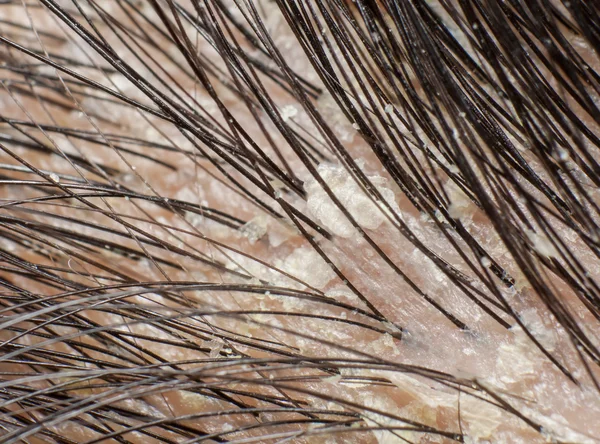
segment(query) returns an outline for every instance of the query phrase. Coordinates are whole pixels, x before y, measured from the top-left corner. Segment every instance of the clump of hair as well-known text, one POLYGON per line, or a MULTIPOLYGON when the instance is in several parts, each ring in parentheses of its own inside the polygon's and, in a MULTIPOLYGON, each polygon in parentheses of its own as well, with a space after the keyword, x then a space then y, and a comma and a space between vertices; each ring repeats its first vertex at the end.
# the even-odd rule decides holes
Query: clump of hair
POLYGON ((0 443, 55 443, 338 442, 597 442, 600 436, 600 193, 600 10, 594 1, 508 0, 455 1, 333 0, 9 0, 0 3, 0 443))

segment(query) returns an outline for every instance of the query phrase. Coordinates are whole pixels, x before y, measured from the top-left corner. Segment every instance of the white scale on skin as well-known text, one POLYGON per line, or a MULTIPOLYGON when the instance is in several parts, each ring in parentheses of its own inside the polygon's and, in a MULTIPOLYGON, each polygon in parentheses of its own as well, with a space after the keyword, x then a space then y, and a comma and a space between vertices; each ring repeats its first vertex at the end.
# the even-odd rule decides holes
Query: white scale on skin
POLYGON ((0 442, 159 442, 440 443, 600 443, 598 281, 598 157, 598 51, 587 41, 600 17, 596 2, 491 1, 482 2, 285 0, 146 2, 39 1, 0 4, 3 61, 0 93, 2 198, 0 328, 0 442), (331 196, 351 215, 357 230, 331 196))

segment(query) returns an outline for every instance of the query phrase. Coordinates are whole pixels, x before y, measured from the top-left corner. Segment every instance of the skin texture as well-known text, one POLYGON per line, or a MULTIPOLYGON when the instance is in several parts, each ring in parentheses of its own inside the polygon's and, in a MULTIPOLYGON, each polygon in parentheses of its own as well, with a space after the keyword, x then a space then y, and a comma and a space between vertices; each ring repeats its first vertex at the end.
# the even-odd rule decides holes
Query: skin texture
POLYGON ((600 435, 598 288, 599 73, 594 5, 551 2, 462 2, 210 1, 17 2, 0 5, 2 50, 1 133, 2 167, 0 353, 0 442, 348 442, 381 443, 406 442, 597 442, 600 435))

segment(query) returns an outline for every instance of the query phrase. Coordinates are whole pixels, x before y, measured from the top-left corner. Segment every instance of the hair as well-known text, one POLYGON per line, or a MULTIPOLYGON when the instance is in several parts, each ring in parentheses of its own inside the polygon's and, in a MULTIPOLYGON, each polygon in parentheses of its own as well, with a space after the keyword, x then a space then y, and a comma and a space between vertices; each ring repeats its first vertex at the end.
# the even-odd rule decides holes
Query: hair
POLYGON ((597 2, 580 0, 351 0, 7 0, 0 3, 1 98, 0 167, 0 443, 303 442, 594 442, 600 435, 600 237, 600 58, 600 10, 597 2))

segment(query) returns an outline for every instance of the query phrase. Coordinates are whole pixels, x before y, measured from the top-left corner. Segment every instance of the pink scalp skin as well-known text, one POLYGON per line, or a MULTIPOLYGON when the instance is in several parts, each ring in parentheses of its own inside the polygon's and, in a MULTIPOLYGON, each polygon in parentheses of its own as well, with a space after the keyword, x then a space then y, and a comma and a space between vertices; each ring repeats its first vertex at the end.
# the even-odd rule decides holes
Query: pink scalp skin
MULTIPOLYGON (((461 435, 464 442, 596 442, 600 432, 600 399, 592 377, 600 378, 598 367, 588 358, 585 367, 570 338, 527 279, 485 211, 475 205, 440 167, 427 164, 421 152, 414 152, 429 177, 437 177, 450 202, 450 212, 515 283, 510 289, 492 275, 488 261, 472 253, 454 233, 446 237, 435 220, 414 208, 373 153, 361 128, 352 125, 327 91, 309 101, 386 202, 377 202, 365 193, 334 154, 304 105, 267 78, 263 84, 287 124, 313 139, 328 158, 310 171, 262 109, 257 120, 242 100, 211 75, 216 95, 240 127, 279 167, 283 156, 307 195, 296 195, 277 179, 266 180, 276 193, 270 197, 228 164, 222 169, 205 159, 172 121, 111 103, 70 91, 28 97, 4 79, 1 115, 14 119, 99 133, 105 142, 112 133, 170 146, 171 152, 136 143, 133 150, 149 160, 116 149, 117 141, 104 146, 34 127, 26 129, 57 151, 51 156, 8 145, 1 162, 21 166, 10 150, 43 173, 6 172, 12 180, 41 179, 53 192, 65 192, 57 187, 101 183, 114 190, 121 186, 156 200, 149 201, 125 195, 85 196, 86 201, 30 202, 12 206, 37 209, 119 230, 125 237, 36 213, 14 215, 99 239, 99 244, 85 250, 62 239, 44 243, 47 233, 34 225, 22 227, 34 248, 8 240, 10 252, 35 265, 58 267, 56 274, 92 289, 112 284, 162 283, 174 287, 168 296, 153 290, 130 295, 109 289, 107 298, 86 299, 5 269, 2 275, 21 287, 77 308, 77 316, 104 329, 113 341, 90 335, 84 327, 55 323, 51 339, 37 326, 45 319, 41 313, 9 326, 32 330, 23 334, 8 328, 0 333, 4 346, 15 344, 31 347, 16 358, 41 349, 64 354, 64 369, 2 362, 3 380, 41 390, 63 383, 70 402, 56 406, 57 418, 43 422, 49 412, 12 401, 2 405, 15 417, 41 423, 26 439, 41 444, 43 429, 77 442, 100 441, 107 435, 75 420, 98 421, 87 412, 66 409, 81 399, 95 399, 88 409, 115 407, 154 418, 158 423, 143 430, 183 443, 182 435, 159 426, 170 421, 233 441, 252 442, 451 442, 461 435), (576 379, 577 385, 564 375, 505 312, 494 310, 510 329, 484 312, 399 229, 398 217, 424 248, 461 272, 472 287, 493 300, 492 285, 507 300, 530 332, 576 379), (233 179, 284 215, 285 202, 330 233, 330 240, 303 224, 331 264, 327 264, 287 215, 280 219, 266 213, 231 185, 233 179), (198 212, 174 210, 182 202, 217 210, 243 221, 227 227, 198 212), (316 179, 315 171, 356 221, 359 230, 342 214, 316 179), (96 166, 96 173, 77 168, 63 157, 64 152, 85 158, 96 166), (425 299, 425 294, 469 326, 463 331, 425 299), (179 322, 151 321, 133 310, 140 307, 179 322), (155 369, 145 371, 146 383, 134 384, 142 362, 155 369), (217 399, 215 390, 225 390, 229 400, 217 399), (67 340, 90 346, 83 352, 67 340), (137 253, 124 256, 123 246, 137 253), (463 257, 448 239, 456 240, 463 257), (64 106, 49 103, 56 97, 64 106)), ((83 63, 107 66, 106 62, 72 34, 60 42, 43 32, 64 36, 52 15, 41 8, 2 5, 1 16, 38 30, 38 36, 11 35, 3 24, 2 35, 42 52, 65 54, 83 63)), ((130 58, 132 67, 151 83, 158 84, 150 71, 188 93, 231 137, 235 132, 197 80, 181 72, 186 61, 171 42, 158 35, 158 43, 173 59, 159 52, 138 52, 149 68, 130 58)), ((530 234, 530 256, 562 302, 596 347, 600 338, 598 322, 570 286, 543 265, 543 260, 559 256, 544 235, 530 234)), ((281 14, 271 5, 260 13, 267 29, 291 69, 319 87, 323 84, 281 14)), ((73 70, 145 105, 152 103, 121 74, 77 66, 73 70)), ((598 259, 574 232, 553 218, 552 226, 584 266, 590 280, 598 279, 598 259)), ((221 55, 189 25, 185 26, 190 41, 205 58, 225 70, 221 55)), ((42 196, 41 189, 13 183, 2 188, 1 197, 6 203, 42 196)), ((577 36, 571 36, 575 50, 597 73, 598 55, 577 36)), ((532 169, 549 181, 543 162, 515 138, 515 142, 532 169)), ((101 22, 97 23, 108 43, 125 60, 129 51, 101 22)), ((395 113, 398 103, 377 104, 399 131, 409 132, 395 113)), ((118 22, 132 27, 130 19, 114 2, 101 6, 118 22)), ((161 439, 133 430, 122 435, 131 442, 150 443, 161 439)), ((570 97, 566 100, 595 135, 600 131, 570 97)), ((519 176, 518 185, 547 204, 546 197, 519 176)), ((8 63, 30 59, 10 47, 4 54, 8 63)), ((72 77, 43 65, 38 71, 65 79, 72 77)), ((264 57, 243 40, 242 48, 258 58, 264 57)), ((597 189, 580 178, 597 203, 597 189)), ((146 14, 159 23, 150 5, 141 5, 146 14)), ((7 309, 2 314, 16 316, 28 311, 7 309)), ((7 71, 5 79, 22 79, 21 74, 7 71)), ((23 424, 16 422, 4 429, 10 434, 23 424)), ((144 420, 128 419, 129 427, 143 424, 144 420)), ((416 94, 424 94, 415 73, 416 94)), ((114 421, 113 433, 127 428, 114 421)), ((83 187, 68 188, 83 195, 83 187)), ((118 442, 111 436, 101 442, 118 442)))

